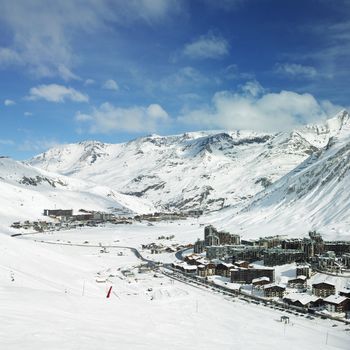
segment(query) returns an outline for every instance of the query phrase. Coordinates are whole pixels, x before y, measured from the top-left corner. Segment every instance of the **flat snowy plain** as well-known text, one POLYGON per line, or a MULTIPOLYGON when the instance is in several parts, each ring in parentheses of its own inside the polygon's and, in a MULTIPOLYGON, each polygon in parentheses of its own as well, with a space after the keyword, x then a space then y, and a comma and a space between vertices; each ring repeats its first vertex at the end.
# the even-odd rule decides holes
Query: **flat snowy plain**
MULTIPOLYGON (((107 248, 107 253, 101 253, 100 248, 87 245, 116 245, 140 248, 141 244, 153 242, 161 235, 175 234, 174 242, 192 242, 203 235, 203 229, 196 221, 165 223, 149 226, 143 224, 112 226, 31 235, 21 238, 14 238, 0 233, 0 350, 17 349, 180 349, 349 349, 350 339, 350 327, 334 321, 317 319, 311 320, 292 314, 287 314, 290 318, 290 324, 280 323, 280 317, 286 313, 258 305, 249 304, 242 300, 234 299, 206 290, 187 285, 152 272, 139 273, 137 267, 141 263, 130 250, 119 248, 107 248), (106 290, 113 285, 112 298, 106 299, 106 290), (122 271, 127 269, 134 273, 128 277, 122 271), (69 246, 69 242, 86 246, 69 246)), ((173 260, 175 255, 169 254, 158 258, 164 260, 173 260)))

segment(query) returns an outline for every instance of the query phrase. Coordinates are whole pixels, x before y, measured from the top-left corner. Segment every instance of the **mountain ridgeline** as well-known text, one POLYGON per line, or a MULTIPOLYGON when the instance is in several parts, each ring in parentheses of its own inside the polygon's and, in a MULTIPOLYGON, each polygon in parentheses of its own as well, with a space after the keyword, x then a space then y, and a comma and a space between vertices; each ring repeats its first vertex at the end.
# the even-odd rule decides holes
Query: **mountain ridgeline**
MULTIPOLYGON (((293 201, 322 189, 319 185, 319 181, 330 181, 338 176, 337 169, 328 172, 326 166, 318 175, 328 174, 329 179, 317 180, 317 185, 311 181, 294 179, 304 176, 308 179, 314 178, 317 171, 312 169, 325 158, 328 150, 335 149, 339 143, 346 145, 350 121, 348 111, 342 111, 333 118, 319 125, 309 125, 288 133, 261 133, 249 131, 213 131, 193 132, 172 136, 164 136, 153 135, 136 139, 124 144, 108 144, 95 141, 90 141, 59 146, 37 156, 29 161, 31 165, 51 172, 107 186, 120 193, 146 200, 159 210, 185 210, 200 208, 207 212, 229 207, 242 208, 255 206, 263 202, 263 198, 279 191, 279 198, 290 198, 293 194, 293 201)), ((343 168, 342 178, 346 177, 347 168, 343 168)))

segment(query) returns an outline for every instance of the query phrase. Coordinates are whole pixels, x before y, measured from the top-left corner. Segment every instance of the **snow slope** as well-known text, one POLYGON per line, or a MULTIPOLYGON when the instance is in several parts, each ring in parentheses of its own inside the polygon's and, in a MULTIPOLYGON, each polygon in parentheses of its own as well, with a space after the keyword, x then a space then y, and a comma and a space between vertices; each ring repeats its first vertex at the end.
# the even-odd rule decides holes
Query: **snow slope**
POLYGON ((326 146, 313 154, 302 163, 267 189, 257 194, 246 206, 242 211, 233 213, 234 209, 228 209, 220 219, 225 222, 225 226, 230 226, 236 229, 242 228, 241 232, 251 235, 255 232, 261 235, 277 233, 281 234, 286 233, 297 235, 304 235, 309 230, 316 229, 320 231, 327 237, 333 239, 350 239, 349 229, 350 225, 350 203, 349 199, 350 181, 350 114, 344 113, 329 121, 329 124, 337 131, 333 137, 329 138, 326 146))
POLYGON ((148 212, 154 209, 152 205, 141 199, 124 195, 105 186, 93 184, 93 183, 54 174, 38 169, 26 164, 6 158, 0 158, 0 191, 1 195, 0 218, 0 224, 7 226, 14 221, 21 220, 38 219, 42 214, 44 208, 70 208, 77 210, 81 208, 93 210, 112 210, 125 213, 138 212, 148 212))
POLYGON ((309 155, 327 145, 330 138, 337 134, 342 127, 345 118, 342 112, 333 119, 319 125, 311 125, 289 133, 268 134, 245 131, 220 132, 216 131, 186 133, 181 135, 163 137, 156 135, 141 138, 122 144, 106 144, 94 141, 59 146, 37 156, 30 160, 30 164, 43 169, 81 179, 88 179, 98 184, 108 183, 110 187, 121 192, 150 200, 156 207, 164 209, 177 209, 202 208, 209 211, 237 204, 261 191, 303 162, 309 155))
POLYGON ((133 196, 151 201, 159 209, 185 209, 201 207, 207 210, 224 209, 208 217, 207 221, 248 236, 279 234, 305 235, 310 228, 320 230, 330 238, 348 238, 349 216, 348 191, 349 187, 348 168, 348 151, 350 118, 348 112, 342 111, 333 118, 320 125, 309 125, 290 133, 262 134, 245 131, 223 132, 197 132, 165 137, 155 135, 134 140, 124 144, 105 144, 98 142, 86 142, 54 148, 32 159, 30 163, 36 166, 64 174, 76 179, 89 179, 97 184, 109 184, 112 188, 133 196))
MULTIPOLYGON (((154 278, 154 272, 139 274, 135 268, 140 262, 124 248, 101 254, 98 248, 48 244, 10 237, 0 234, 0 348, 4 350, 31 350, 44 348, 52 350, 99 349, 188 349, 198 348, 203 349, 274 349, 348 349, 349 332, 345 331, 346 326, 330 320, 309 320, 299 316, 288 314, 291 322, 287 325, 279 321, 283 312, 218 295, 209 290, 203 290, 166 278, 154 278), (127 267, 136 274, 125 278, 120 271, 127 267), (95 283, 98 275, 108 277, 108 283, 95 283), (113 285, 112 298, 106 299, 106 289, 113 285)), ((66 232, 68 240, 74 239, 76 232, 66 232)), ((109 240, 113 240, 115 231, 111 230, 109 240)), ((96 241, 101 232, 95 232, 96 241)), ((55 235, 50 238, 57 243, 55 235)))

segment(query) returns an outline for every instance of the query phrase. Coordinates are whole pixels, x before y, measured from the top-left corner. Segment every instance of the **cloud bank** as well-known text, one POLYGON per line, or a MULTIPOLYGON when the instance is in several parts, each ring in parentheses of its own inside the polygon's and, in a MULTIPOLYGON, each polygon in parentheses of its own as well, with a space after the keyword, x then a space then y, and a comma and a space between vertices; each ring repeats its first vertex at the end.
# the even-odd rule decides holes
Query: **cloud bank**
POLYGON ((64 102, 68 100, 75 102, 88 102, 89 100, 88 96, 78 91, 73 88, 61 85, 55 84, 51 84, 47 85, 40 85, 36 87, 31 88, 29 92, 27 99, 33 101, 42 99, 51 102, 60 103, 64 102))
POLYGON ((177 121, 182 124, 189 125, 199 128, 243 129, 274 132, 279 131, 288 131, 305 124, 318 122, 339 111, 342 107, 333 104, 328 100, 318 101, 312 95, 307 93, 301 94, 294 92, 284 90, 278 93, 269 93, 264 90, 258 82, 248 82, 237 92, 224 91, 216 93, 212 99, 211 104, 194 110, 185 110, 178 116, 177 121))
POLYGON ((192 59, 218 59, 228 55, 229 51, 229 45, 228 41, 224 38, 220 36, 216 35, 210 32, 208 34, 200 36, 198 39, 192 42, 185 45, 183 51, 183 55, 192 59))
POLYGON ((125 108, 117 107, 109 103, 104 103, 99 107, 93 109, 92 113, 89 114, 77 113, 75 118, 78 123, 87 123, 90 133, 103 133, 122 132, 140 133, 154 132, 170 121, 168 113, 158 104, 151 104, 147 107, 141 106, 137 106, 125 108))
POLYGON ((18 0, 14 1, 0 0, 0 21, 10 35, 7 47, 0 47, 0 66, 19 65, 38 78, 58 76, 64 80, 81 79, 72 71, 79 60, 74 49, 76 39, 80 34, 92 33, 105 28, 111 28, 115 25, 126 26, 138 21, 150 25, 163 21, 173 14, 181 13, 183 1, 177 0, 116 0, 112 1, 106 0, 85 0, 55 1, 43 0, 39 2, 30 0, 18 0))

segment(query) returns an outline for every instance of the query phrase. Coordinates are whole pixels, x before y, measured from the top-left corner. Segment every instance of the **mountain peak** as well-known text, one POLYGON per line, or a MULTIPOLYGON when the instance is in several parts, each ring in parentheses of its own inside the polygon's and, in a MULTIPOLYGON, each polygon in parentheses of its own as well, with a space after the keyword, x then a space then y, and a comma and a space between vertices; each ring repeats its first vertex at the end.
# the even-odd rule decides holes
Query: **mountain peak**
POLYGON ((334 117, 327 119, 327 125, 332 126, 336 126, 340 129, 345 124, 349 123, 349 112, 345 109, 343 109, 334 116, 334 117))

